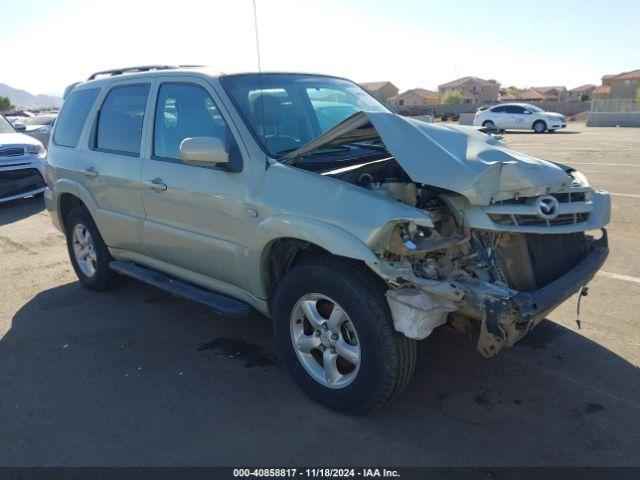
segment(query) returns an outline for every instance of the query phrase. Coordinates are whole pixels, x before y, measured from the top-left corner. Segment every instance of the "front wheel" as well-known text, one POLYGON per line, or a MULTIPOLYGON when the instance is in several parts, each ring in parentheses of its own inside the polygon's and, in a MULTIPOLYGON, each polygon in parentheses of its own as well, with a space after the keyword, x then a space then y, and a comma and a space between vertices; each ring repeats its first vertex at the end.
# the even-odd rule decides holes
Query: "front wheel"
POLYGON ((415 365, 416 351, 415 341, 395 331, 384 293, 384 286, 380 280, 363 266, 332 257, 318 257, 294 268, 281 282, 276 295, 273 308, 274 330, 278 348, 286 366, 295 380, 311 397, 333 409, 355 415, 364 414, 381 408, 403 391, 412 376, 415 365))
POLYGON ((541 120, 537 120, 539 121, 534 122, 533 127, 534 132, 537 133, 544 133, 547 128, 547 126, 545 122, 541 120))

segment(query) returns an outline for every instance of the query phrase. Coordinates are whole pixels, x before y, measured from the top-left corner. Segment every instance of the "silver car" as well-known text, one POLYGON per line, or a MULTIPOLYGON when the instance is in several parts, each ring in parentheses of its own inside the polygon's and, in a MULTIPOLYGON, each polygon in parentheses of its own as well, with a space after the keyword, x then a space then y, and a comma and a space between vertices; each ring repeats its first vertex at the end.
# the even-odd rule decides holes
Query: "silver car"
POLYGON ((608 254, 606 230, 610 214, 609 194, 591 188, 583 175, 572 168, 521 154, 473 127, 429 124, 393 113, 351 81, 323 75, 269 74, 222 75, 208 69, 153 66, 100 72, 69 88, 53 133, 48 156, 49 189, 44 197, 55 225, 66 234, 70 259, 81 283, 93 291, 111 288, 124 274, 204 304, 225 317, 240 319, 254 309, 273 319, 275 339, 284 363, 300 386, 314 398, 332 408, 356 415, 379 409, 402 392, 412 376, 416 359, 416 343, 447 322, 460 330, 478 329, 478 352, 489 357, 518 341, 553 309, 591 280, 608 254), (599 230, 597 238, 584 233, 599 230))
POLYGON ((45 158, 46 152, 40 141, 21 133, 0 113, 0 203, 40 194, 44 192, 45 186, 45 158))
POLYGON ((43 144, 46 149, 48 147, 50 136, 57 117, 57 113, 50 113, 46 114, 41 114, 28 118, 21 122, 25 127, 23 133, 29 135, 38 140, 43 144))

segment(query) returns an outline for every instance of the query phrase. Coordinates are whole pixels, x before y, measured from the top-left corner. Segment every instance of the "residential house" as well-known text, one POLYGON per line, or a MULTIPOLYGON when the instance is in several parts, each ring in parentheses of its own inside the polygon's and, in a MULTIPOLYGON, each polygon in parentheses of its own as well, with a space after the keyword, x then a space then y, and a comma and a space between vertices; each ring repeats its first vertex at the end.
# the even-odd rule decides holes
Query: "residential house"
POLYGON ((539 102, 543 101, 552 102, 559 102, 567 100, 567 90, 565 86, 547 86, 545 87, 532 87, 522 92, 516 96, 517 100, 525 102, 539 102))
POLYGON ((568 91, 568 96, 569 101, 581 101, 584 95, 590 100, 592 93, 596 88, 596 86, 591 84, 586 84, 581 86, 573 88, 568 91))
POLYGON ((364 82, 359 85, 366 90, 383 103, 387 103, 390 97, 398 96, 399 90, 395 85, 388 81, 380 81, 376 82, 364 82))
POLYGON ((421 88, 415 88, 406 91, 399 95, 389 98, 388 101, 389 105, 395 107, 409 107, 429 105, 437 105, 440 101, 440 96, 438 92, 436 92, 421 88))
POLYGON ((452 91, 457 91, 461 93, 464 99, 464 103, 476 104, 497 103, 500 97, 500 84, 495 80, 486 80, 471 76, 467 76, 438 86, 439 91, 442 103, 445 95, 452 91))
POLYGON ((631 71, 615 75, 606 75, 602 77, 602 85, 598 87, 592 92, 595 99, 607 99, 632 100, 636 98, 636 93, 640 87, 640 69, 631 71))

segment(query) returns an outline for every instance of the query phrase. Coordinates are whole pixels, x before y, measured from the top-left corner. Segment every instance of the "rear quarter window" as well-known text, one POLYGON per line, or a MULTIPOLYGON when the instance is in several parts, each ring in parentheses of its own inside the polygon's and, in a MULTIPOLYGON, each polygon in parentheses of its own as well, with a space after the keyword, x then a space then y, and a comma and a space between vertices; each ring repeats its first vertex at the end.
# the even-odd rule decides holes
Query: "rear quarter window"
POLYGON ((65 101, 57 121, 53 140, 55 144, 70 147, 76 147, 81 133, 90 111, 94 104, 100 89, 89 89, 72 92, 65 101))

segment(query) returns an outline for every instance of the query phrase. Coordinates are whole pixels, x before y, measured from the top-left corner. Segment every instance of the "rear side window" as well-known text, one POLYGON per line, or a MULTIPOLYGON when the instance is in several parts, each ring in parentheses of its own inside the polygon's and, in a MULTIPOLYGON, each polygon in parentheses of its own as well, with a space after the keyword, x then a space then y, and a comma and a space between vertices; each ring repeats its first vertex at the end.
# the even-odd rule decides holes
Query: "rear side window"
POLYGON ((139 156, 144 116, 149 90, 149 84, 142 85, 131 85, 113 88, 108 94, 103 104, 99 114, 96 131, 95 142, 96 149, 113 153, 139 156))
POLYGON ((512 114, 520 114, 524 113, 524 108, 523 108, 519 106, 507 106, 506 108, 506 112, 512 114))
POLYGON ((58 145, 70 147, 76 147, 83 127, 86 121, 88 115, 99 93, 99 89, 87 89, 71 93, 64 103, 60 114, 56 122, 56 127, 54 137, 54 143, 58 145))
POLYGON ((492 109, 491 110, 492 113, 504 113, 506 107, 502 106, 498 106, 500 107, 495 107, 492 109))

